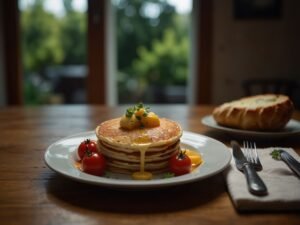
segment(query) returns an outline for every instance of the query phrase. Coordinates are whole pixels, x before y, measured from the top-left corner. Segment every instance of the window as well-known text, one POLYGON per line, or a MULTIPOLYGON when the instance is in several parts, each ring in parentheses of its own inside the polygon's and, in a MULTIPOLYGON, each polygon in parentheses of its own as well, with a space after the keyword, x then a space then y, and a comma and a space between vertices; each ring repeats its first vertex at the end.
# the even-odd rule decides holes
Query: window
MULTIPOLYGON (((39 98, 34 92, 30 93, 35 99, 31 104, 39 104, 41 100, 47 103, 52 102, 60 102, 65 103, 65 97, 59 92, 54 92, 54 98, 48 98, 55 85, 49 81, 47 71, 51 74, 58 70, 61 74, 61 66, 85 65, 80 73, 82 74, 86 72, 87 76, 80 82, 82 91, 75 100, 95 104, 109 104, 130 102, 136 100, 145 100, 149 102, 165 101, 163 97, 168 97, 172 86, 180 86, 178 90, 187 89, 188 82, 189 103, 209 103, 211 95, 211 78, 212 56, 211 52, 212 26, 212 4, 210 0, 193 1, 193 6, 191 7, 192 0, 183 1, 163 0, 142 1, 110 0, 101 1, 95 0, 63 0, 59 1, 41 0, 13 0, 3 2, 4 48, 6 91, 6 99, 8 104, 23 104, 22 95, 23 77, 31 82, 30 85, 41 86, 43 91, 37 95, 43 96, 44 92, 46 97, 39 98), (27 7, 35 3, 43 5, 42 9, 53 17, 61 19, 62 15, 58 16, 48 8, 43 6, 46 1, 56 5, 69 6, 84 15, 87 22, 86 27, 86 35, 81 36, 87 39, 87 43, 78 41, 72 50, 77 50, 77 43, 87 45, 85 60, 77 61, 62 60, 66 52, 60 50, 49 56, 57 55, 46 63, 42 69, 31 70, 26 66, 24 76, 20 63, 25 61, 24 49, 26 45, 22 44, 22 60, 20 54, 20 45, 19 41, 27 32, 20 31, 19 22, 23 22, 20 18, 27 7), (174 82, 173 78, 168 81, 159 81, 158 77, 171 78, 162 73, 153 70, 164 64, 159 62, 159 66, 155 66, 143 63, 146 58, 153 62, 151 55, 161 51, 154 51, 161 48, 155 48, 165 40, 177 40, 176 45, 178 41, 177 36, 180 30, 171 31, 177 19, 171 20, 171 24, 162 24, 160 16, 164 15, 163 11, 174 13, 174 7, 177 14, 181 14, 178 6, 179 2, 189 2, 189 10, 193 8, 192 15, 193 19, 188 20, 182 28, 188 30, 187 34, 191 34, 192 45, 190 45, 189 37, 187 43, 192 50, 188 57, 186 62, 191 63, 189 79, 184 82, 174 82), (136 58, 126 65, 121 63, 121 57, 127 57, 127 52, 122 52, 123 55, 114 56, 114 51, 106 51, 116 48, 120 51, 120 44, 114 41, 119 32, 113 36, 111 31, 116 18, 112 18, 111 7, 117 11, 122 11, 128 18, 123 21, 131 21, 133 13, 140 15, 148 24, 143 36, 153 42, 146 45, 133 39, 126 39, 127 44, 134 41, 136 58), (162 91, 161 97, 157 100, 150 92, 151 86, 149 80, 162 91), (137 11, 129 7, 131 2, 148 5, 137 11), (122 93, 136 97, 136 99, 121 99, 124 97, 122 93), (83 2, 79 9, 73 5, 83 2), (156 26, 160 28, 152 32, 156 26), (83 13, 87 7, 87 14, 83 13), (114 75, 118 79, 111 79, 114 75), (158 82, 162 82, 160 87, 158 82), (145 70, 144 65, 148 66, 145 70), (116 59, 116 65, 113 64, 116 59), (115 86, 119 88, 110 88, 115 86)), ((166 60, 169 56, 159 58, 170 62, 169 67, 183 64, 170 60, 166 60)), ((37 25, 36 30, 47 28, 57 30, 55 25, 50 27, 37 25)), ((128 23, 123 28, 128 31, 132 30, 128 23)), ((50 41, 50 46, 61 41, 50 41)), ((61 82, 65 88, 70 82, 61 82)), ((180 70, 176 69, 172 76, 178 72, 182 74, 180 70)), ((181 93, 186 93, 186 91, 175 91, 176 94, 181 93)), ((73 40, 81 35, 72 36, 73 40)), ((171 97, 166 101, 173 101, 171 97)), ((187 100, 184 94, 182 99, 187 100)), ((76 71, 79 67, 73 67, 76 71)), ((77 92, 72 90, 71 94, 77 92)), ((180 102, 177 97, 175 101, 180 102)), ((191 17, 186 14, 186 18, 191 17)))
POLYGON ((86 14, 87 4, 86 0, 56 0, 55 2, 50 0, 19 0, 19 5, 21 13, 20 17, 21 33, 21 43, 23 70, 25 104, 33 105, 40 104, 75 103, 83 103, 87 102, 86 95, 87 59, 87 48, 86 44, 87 34, 87 18, 86 14))
POLYGON ((189 35, 190 31, 190 16, 192 5, 192 0, 179 1, 163 0, 145 0, 143 1, 117 0, 112 1, 116 27, 115 31, 117 50, 117 88, 118 92, 117 97, 119 103, 134 103, 140 101, 151 103, 185 103, 187 99, 186 91, 187 87, 188 69, 189 65, 188 62, 190 39, 189 35))

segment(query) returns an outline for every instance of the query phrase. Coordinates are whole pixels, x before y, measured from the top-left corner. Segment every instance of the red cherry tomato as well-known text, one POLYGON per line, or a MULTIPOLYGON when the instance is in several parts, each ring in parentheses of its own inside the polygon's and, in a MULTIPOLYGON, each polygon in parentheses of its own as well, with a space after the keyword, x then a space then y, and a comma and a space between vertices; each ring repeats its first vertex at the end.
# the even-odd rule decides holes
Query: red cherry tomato
POLYGON ((87 173, 94 175, 99 176, 103 175, 105 170, 106 165, 106 161, 103 155, 104 154, 92 152, 87 152, 84 157, 82 161, 82 170, 87 173))
POLYGON ((184 151, 180 151, 179 154, 175 155, 170 158, 169 163, 170 172, 174 173, 177 176, 189 173, 191 171, 192 165, 191 159, 186 155, 184 151))
POLYGON ((97 145, 95 141, 88 139, 87 139, 80 143, 80 144, 78 148, 78 152, 77 150, 79 160, 82 160, 85 155, 87 150, 89 150, 91 152, 98 152, 97 145))

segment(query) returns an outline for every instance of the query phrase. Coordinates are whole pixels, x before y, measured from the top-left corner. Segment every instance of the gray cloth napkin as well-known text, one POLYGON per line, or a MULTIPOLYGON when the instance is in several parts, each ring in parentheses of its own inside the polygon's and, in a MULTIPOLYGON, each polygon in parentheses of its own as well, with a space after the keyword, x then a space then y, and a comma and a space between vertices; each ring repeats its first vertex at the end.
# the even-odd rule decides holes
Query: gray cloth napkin
MULTIPOLYGON (((234 162, 232 158, 231 164, 227 170, 224 173, 229 193, 234 204, 237 210, 244 211, 257 210, 261 211, 286 210, 300 210, 300 180, 283 161, 278 161, 273 159, 270 154, 274 149, 278 149, 278 147, 271 147, 273 148, 257 149, 259 157, 263 166, 263 170, 258 172, 259 176, 263 179, 268 189, 268 195, 264 196, 256 196, 249 193, 246 181, 244 174, 237 169, 234 162)), ((280 148, 287 151, 299 161, 300 158, 294 150, 290 148, 280 148)))

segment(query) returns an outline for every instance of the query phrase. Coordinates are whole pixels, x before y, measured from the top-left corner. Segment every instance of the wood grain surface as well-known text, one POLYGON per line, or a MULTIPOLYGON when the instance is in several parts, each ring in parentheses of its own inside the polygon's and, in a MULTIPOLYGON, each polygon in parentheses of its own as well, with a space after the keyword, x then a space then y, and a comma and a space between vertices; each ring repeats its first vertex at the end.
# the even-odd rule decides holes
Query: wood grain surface
MULTIPOLYGON (((85 184, 70 180, 55 173, 46 166, 43 159, 46 148, 52 143, 63 137, 76 133, 93 130, 101 121, 117 117, 124 112, 126 106, 113 108, 102 106, 50 106, 48 107, 34 107, 30 108, 14 107, 0 109, 0 224, 11 225, 29 224, 34 225, 82 224, 86 225, 99 224, 154 224, 158 225, 165 224, 257 224, 285 224, 294 225, 299 224, 300 218, 300 212, 273 212, 260 213, 256 212, 244 213, 237 212, 233 206, 227 191, 222 173, 204 180, 176 187, 144 191, 132 191, 116 190, 85 184)), ((178 121, 185 130, 196 132, 212 137, 228 144, 231 137, 203 126, 200 121, 202 117, 211 113, 213 107, 209 106, 190 107, 182 105, 152 106, 152 108, 158 115, 178 121)), ((281 146, 292 147, 300 153, 299 137, 279 140, 262 140, 257 143, 258 147, 280 144, 281 146)), ((300 112, 295 112, 294 118, 300 120, 300 112)))

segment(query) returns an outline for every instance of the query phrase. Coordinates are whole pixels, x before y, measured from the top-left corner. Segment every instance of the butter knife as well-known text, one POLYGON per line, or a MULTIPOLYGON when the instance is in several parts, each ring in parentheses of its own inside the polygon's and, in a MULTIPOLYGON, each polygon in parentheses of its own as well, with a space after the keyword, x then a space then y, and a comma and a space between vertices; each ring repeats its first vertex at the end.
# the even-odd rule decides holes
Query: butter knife
POLYGON ((255 195, 265 195, 268 193, 266 185, 264 183, 257 173, 255 169, 251 163, 247 161, 247 160, 242 151, 239 145, 236 141, 231 141, 231 145, 233 150, 233 155, 235 162, 237 168, 241 171, 243 171, 246 177, 249 192, 255 195))
POLYGON ((281 160, 285 162, 295 174, 299 177, 300 177, 300 163, 292 156, 287 152, 285 150, 279 149, 280 156, 281 160))

